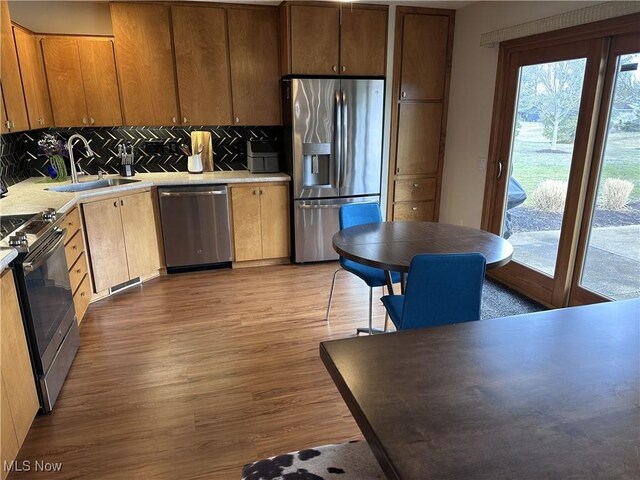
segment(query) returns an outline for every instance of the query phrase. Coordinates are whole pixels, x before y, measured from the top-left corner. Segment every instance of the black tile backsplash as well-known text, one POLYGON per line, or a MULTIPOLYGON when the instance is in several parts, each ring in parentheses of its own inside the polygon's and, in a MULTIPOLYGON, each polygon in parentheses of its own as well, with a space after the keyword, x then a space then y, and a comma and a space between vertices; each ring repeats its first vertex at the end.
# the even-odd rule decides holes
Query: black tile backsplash
POLYGON ((145 148, 146 141, 160 141, 166 144, 173 142, 191 144, 190 133, 197 130, 211 131, 214 156, 214 169, 219 170, 246 170, 246 141, 252 139, 266 140, 279 144, 282 133, 282 127, 244 127, 192 126, 190 127, 116 127, 94 128, 53 128, 35 131, 6 134, 0 136, 0 173, 7 183, 11 185, 31 176, 47 176, 47 158, 38 152, 37 142, 44 133, 51 133, 59 137, 64 141, 75 133, 80 133, 89 141, 95 156, 87 159, 82 142, 78 141, 75 145, 74 154, 84 171, 90 174, 97 174, 98 170, 102 169, 110 173, 117 173, 120 160, 116 155, 118 143, 130 142, 134 145, 136 170, 142 172, 187 171, 187 157, 181 153, 147 154, 145 148))

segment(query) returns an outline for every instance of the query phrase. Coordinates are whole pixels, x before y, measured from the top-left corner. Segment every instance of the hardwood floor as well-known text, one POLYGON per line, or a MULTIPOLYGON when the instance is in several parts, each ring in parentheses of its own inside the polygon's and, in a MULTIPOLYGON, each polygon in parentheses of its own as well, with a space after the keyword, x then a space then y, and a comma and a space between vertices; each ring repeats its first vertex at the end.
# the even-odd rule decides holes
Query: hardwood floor
MULTIPOLYGON (((81 347, 53 413, 37 417, 17 460, 62 462, 62 472, 37 475, 32 472, 14 472, 9 479, 43 478, 60 479, 239 479, 242 465, 257 459, 302 448, 360 438, 361 434, 320 360, 317 345, 322 340, 354 336, 356 327, 367 325, 368 289, 362 281, 345 272, 339 273, 330 322, 323 320, 335 263, 303 266, 284 266, 213 271, 166 276, 91 305, 81 325, 81 347)), ((379 301, 374 312, 376 326, 383 326, 384 311, 379 301)))

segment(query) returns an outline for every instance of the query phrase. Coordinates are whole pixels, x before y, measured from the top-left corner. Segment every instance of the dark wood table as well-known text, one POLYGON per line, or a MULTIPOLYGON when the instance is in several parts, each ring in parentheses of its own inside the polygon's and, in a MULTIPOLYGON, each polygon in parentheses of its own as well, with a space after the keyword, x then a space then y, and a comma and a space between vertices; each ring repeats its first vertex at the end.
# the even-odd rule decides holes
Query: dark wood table
POLYGON ((405 332, 324 342, 319 345, 321 358, 388 478, 408 480, 448 479, 636 479, 640 478, 640 299, 635 299, 405 332))
POLYGON ((510 261, 513 251, 512 245, 506 240, 494 234, 474 228, 433 222, 394 221, 360 225, 343 229, 333 236, 333 247, 343 257, 366 265, 390 271, 407 272, 412 258, 418 253, 459 253, 480 252, 486 257, 487 268, 494 268, 504 265, 510 261))

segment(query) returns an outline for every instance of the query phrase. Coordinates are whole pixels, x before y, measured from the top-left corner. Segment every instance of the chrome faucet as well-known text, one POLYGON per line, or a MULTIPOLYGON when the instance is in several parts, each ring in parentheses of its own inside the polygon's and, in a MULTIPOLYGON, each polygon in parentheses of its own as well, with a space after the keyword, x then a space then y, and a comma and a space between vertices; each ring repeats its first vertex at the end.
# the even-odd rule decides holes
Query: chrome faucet
POLYGON ((71 171, 72 184, 79 183, 77 170, 73 152, 73 142, 77 139, 82 140, 85 146, 87 155, 92 156, 94 154, 86 138, 79 134, 74 134, 68 139, 67 144, 67 148, 69 152, 69 157, 70 161, 71 171))

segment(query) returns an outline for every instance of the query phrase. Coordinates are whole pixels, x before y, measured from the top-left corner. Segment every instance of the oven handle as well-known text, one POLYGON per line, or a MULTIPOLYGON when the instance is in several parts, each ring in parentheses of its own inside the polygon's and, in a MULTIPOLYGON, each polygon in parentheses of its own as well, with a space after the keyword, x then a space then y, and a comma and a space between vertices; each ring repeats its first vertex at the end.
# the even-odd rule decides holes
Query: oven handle
POLYGON ((64 240, 67 229, 56 228, 56 233, 60 235, 60 238, 40 257, 34 262, 26 262, 22 265, 25 272, 30 272, 34 270, 44 263, 51 257, 58 248, 64 240))

